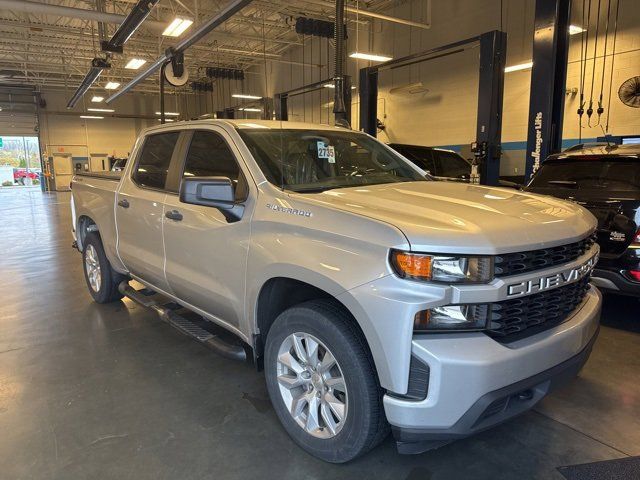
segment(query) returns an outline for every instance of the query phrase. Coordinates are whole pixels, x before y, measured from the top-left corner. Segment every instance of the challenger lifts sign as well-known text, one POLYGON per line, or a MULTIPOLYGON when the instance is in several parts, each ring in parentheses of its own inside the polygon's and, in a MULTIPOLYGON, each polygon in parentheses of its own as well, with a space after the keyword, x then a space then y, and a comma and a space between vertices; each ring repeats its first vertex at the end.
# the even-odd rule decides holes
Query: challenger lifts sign
POLYGON ((533 159, 533 164, 532 169, 531 178, 535 172, 539 169, 541 161, 541 153, 543 140, 542 137, 542 126, 543 116, 542 112, 538 112, 534 119, 535 145, 535 149, 531 152, 531 156, 533 159))

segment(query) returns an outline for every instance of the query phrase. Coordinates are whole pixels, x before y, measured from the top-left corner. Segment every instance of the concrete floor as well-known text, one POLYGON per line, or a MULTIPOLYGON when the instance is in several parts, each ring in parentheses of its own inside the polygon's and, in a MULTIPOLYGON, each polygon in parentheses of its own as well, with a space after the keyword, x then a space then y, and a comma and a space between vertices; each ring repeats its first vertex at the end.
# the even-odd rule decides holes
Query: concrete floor
POLYGON ((309 456, 293 444, 280 426, 268 400, 263 377, 250 366, 226 360, 160 322, 155 313, 126 301, 106 306, 92 303, 84 282, 79 255, 70 245, 68 194, 42 194, 36 189, 0 190, 0 479, 244 479, 253 478, 302 479, 363 478, 416 480, 464 478, 485 479, 519 478, 562 479, 555 467, 640 454, 640 301, 613 297, 606 299, 603 326, 592 357, 575 383, 546 399, 537 409, 485 433, 418 456, 398 456, 391 438, 366 456, 347 465, 328 465, 309 456))

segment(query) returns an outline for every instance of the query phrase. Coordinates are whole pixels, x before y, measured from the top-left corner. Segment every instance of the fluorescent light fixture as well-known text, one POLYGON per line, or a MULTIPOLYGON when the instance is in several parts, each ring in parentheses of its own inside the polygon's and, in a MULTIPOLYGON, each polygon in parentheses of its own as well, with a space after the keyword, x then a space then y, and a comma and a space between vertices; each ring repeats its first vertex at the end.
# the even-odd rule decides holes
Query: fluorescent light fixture
POLYGON ((354 52, 349 55, 352 58, 377 62, 384 62, 392 60, 392 57, 381 55, 366 53, 358 52, 354 52))
POLYGON ((246 107, 248 108, 239 108, 240 111, 249 112, 262 112, 262 109, 258 108, 246 107))
MULTIPOLYGON (((324 84, 323 87, 326 88, 335 89, 335 85, 330 83, 326 83, 328 84, 324 84)), ((357 86, 353 85, 351 86, 351 90, 355 90, 357 86)))
MULTIPOLYGON (((176 112, 165 112, 165 116, 179 116, 180 114, 176 112)), ((159 111, 155 112, 156 115, 160 115, 163 114, 159 111)))
POLYGON ((80 115, 80 118, 85 119, 104 119, 104 117, 102 116, 84 115, 80 115))
POLYGON ((125 65, 125 69, 129 69, 136 70, 146 63, 146 60, 142 59, 133 58, 125 65))
MULTIPOLYGON (((175 120, 176 119, 167 118, 169 119, 165 119, 165 122, 174 122, 175 120)), ((163 120, 161 119, 157 119, 157 121, 161 122, 163 120)))
POLYGON ((117 89, 120 85, 120 83, 118 82, 113 82, 111 81, 107 83, 104 88, 108 90, 113 90, 117 89))
POLYGON ((112 113, 116 111, 114 109, 96 108, 87 108, 87 111, 94 112, 99 112, 112 113))
POLYGON ((167 36, 174 37, 178 37, 188 29, 193 23, 193 21, 185 18, 176 17, 163 32, 162 35, 167 36))
POLYGON ((576 25, 570 25, 569 28, 569 34, 572 35, 578 34, 583 32, 586 31, 585 29, 580 26, 576 25))
POLYGON ((100 96, 93 96, 91 100, 92 102, 97 103, 102 102, 104 99, 104 97, 100 96))
POLYGON ((534 62, 530 61, 521 64, 509 66, 504 69, 505 73, 516 71, 529 69, 533 67, 533 63, 534 62))
POLYGON ((257 100, 262 99, 262 97, 253 95, 243 94, 232 94, 233 99, 234 98, 247 99, 257 100))

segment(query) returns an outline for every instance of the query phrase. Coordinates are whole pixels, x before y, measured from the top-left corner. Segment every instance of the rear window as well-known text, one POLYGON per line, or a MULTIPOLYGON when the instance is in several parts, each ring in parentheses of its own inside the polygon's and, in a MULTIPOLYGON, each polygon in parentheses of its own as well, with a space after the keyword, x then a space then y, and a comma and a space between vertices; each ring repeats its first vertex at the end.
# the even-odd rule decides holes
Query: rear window
POLYGON ((164 189, 170 163, 180 132, 170 132, 148 136, 145 140, 145 142, 133 175, 133 180, 139 185, 151 188, 160 189, 164 189))
POLYGON ((536 188, 559 188, 626 192, 640 192, 640 161, 620 159, 613 160, 609 159, 568 159, 563 160, 550 161, 543 164, 532 180, 529 186, 536 188))

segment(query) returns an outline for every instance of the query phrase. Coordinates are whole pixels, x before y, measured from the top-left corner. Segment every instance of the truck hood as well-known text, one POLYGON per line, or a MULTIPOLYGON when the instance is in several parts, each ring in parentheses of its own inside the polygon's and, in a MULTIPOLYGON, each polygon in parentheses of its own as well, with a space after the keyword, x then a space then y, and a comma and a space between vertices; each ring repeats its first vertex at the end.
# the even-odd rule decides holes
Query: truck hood
MULTIPOLYGON (((448 253, 496 254, 530 250, 560 245, 579 240, 595 230, 597 225, 596 218, 585 209, 573 203, 551 197, 521 192, 511 189, 437 181, 424 181, 345 188, 326 191, 312 197, 327 205, 394 225, 404 233, 411 245, 413 251, 448 253)), ((308 198, 313 195, 303 195, 308 198)))

